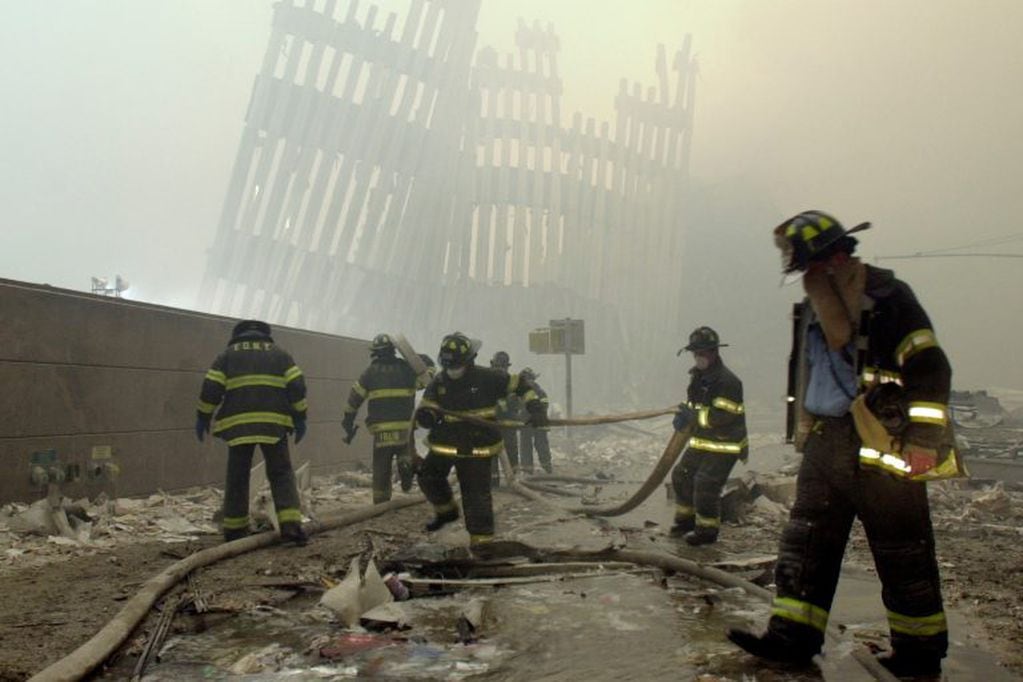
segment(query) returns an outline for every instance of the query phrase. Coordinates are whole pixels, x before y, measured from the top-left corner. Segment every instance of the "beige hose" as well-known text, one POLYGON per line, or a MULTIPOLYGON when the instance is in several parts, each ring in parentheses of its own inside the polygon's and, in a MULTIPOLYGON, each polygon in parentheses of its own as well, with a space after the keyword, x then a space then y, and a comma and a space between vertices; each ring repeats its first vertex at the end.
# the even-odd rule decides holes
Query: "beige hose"
MULTIPOLYGON (((568 419, 549 419, 547 423, 551 426, 580 426, 609 424, 629 421, 650 419, 675 413, 679 410, 676 406, 654 410, 587 417, 580 417, 568 419)), ((469 414, 431 406, 429 410, 460 421, 493 428, 510 429, 533 428, 529 423, 515 420, 497 420, 484 418, 469 414)))
MULTIPOLYGON (((99 632, 68 655, 34 675, 29 682, 51 682, 82 679, 109 658, 123 643, 146 616, 158 599, 172 587, 195 569, 278 542, 278 535, 272 531, 263 533, 202 550, 171 565, 149 580, 99 632)), ((425 498, 418 496, 393 500, 357 511, 327 516, 306 526, 310 534, 350 525, 388 512, 424 502, 425 498)))

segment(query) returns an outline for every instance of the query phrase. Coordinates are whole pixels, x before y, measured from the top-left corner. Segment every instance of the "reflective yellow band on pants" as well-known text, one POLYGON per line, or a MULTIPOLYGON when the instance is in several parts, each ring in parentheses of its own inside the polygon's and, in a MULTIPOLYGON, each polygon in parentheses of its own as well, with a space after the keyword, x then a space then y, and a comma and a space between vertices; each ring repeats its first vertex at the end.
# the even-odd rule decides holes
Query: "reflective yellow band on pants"
POLYGON ((249 516, 234 517, 224 517, 222 521, 222 527, 226 530, 232 530, 248 528, 249 524, 249 516))
POLYGON ((492 542, 494 538, 493 534, 470 534, 470 545, 477 545, 492 542))
POLYGON ((198 411, 207 414, 212 414, 216 408, 215 404, 205 402, 200 400, 197 407, 198 411))
POLYGON ((302 515, 300 509, 294 508, 284 508, 277 510, 277 515, 278 521, 282 523, 295 522, 301 522, 302 515))
POLYGON ((934 636, 947 631, 947 622, 944 612, 940 612, 926 616, 917 617, 909 616, 888 611, 887 614, 891 631, 916 636, 934 636))
POLYGON ((458 508, 454 500, 452 499, 447 502, 435 504, 433 505, 435 513, 439 516, 440 515, 447 514, 451 512, 457 512, 458 508))
POLYGON ((826 630, 829 615, 828 611, 807 602, 789 598, 775 597, 772 606, 772 615, 812 627, 822 632, 826 630))
POLYGON ((686 518, 694 516, 695 512, 695 508, 689 505, 676 504, 675 513, 675 518, 686 518))
POLYGON ((712 528, 719 528, 721 524, 720 518, 716 517, 703 516, 699 514, 696 514, 695 521, 697 526, 712 528))
POLYGON ((462 454, 459 449, 453 446, 429 443, 430 452, 442 456, 446 456, 457 457, 461 456, 484 457, 491 457, 500 453, 503 448, 503 442, 499 442, 490 446, 476 447, 472 448, 471 453, 462 454))
POLYGON ((688 444, 690 448, 712 452, 728 454, 741 454, 742 450, 748 443, 748 439, 745 438, 741 441, 737 442, 717 441, 695 437, 691 437, 688 444))

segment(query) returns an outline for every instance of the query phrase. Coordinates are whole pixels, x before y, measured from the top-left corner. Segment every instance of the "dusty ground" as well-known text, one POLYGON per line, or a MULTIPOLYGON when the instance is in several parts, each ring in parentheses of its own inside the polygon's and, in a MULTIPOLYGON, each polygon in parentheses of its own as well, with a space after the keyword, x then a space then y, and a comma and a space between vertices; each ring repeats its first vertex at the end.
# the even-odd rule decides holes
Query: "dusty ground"
MULTIPOLYGON (((91 538, 100 547, 80 548, 0 532, 0 588, 0 680, 23 680, 82 644, 110 619, 147 578, 185 555, 218 542, 200 518, 217 499, 208 492, 148 502, 156 511, 135 505, 120 509, 123 515, 98 522, 91 538), (178 539, 183 529, 177 517, 187 517, 199 531, 189 542, 168 543, 161 540, 178 539), (145 534, 130 525, 159 514, 169 521, 145 534)), ((1008 670, 1023 677, 1023 552, 1020 548, 1023 524, 1023 493, 972 489, 943 483, 930 489, 946 601, 967 615, 975 629, 986 637, 978 646, 994 653, 1008 670)), ((318 537, 306 548, 272 547, 200 570, 196 583, 211 604, 211 619, 259 604, 276 604, 295 595, 295 585, 341 577, 352 557, 375 549, 379 555, 426 539, 419 527, 430 510, 423 506, 416 506, 318 537)), ((767 505, 747 512, 743 525, 729 525, 716 550, 718 554, 774 554, 785 511, 767 505)), ((616 476, 624 464, 616 458, 624 451, 620 437, 590 446, 588 456, 565 457, 564 471, 588 475, 596 470, 616 476)), ((156 622, 155 611, 123 650, 111 679, 123 677, 156 622)), ((368 490, 348 487, 341 493, 327 487, 316 507, 321 514, 337 499, 354 508, 368 503, 368 490)), ((861 533, 857 529, 846 559, 869 566, 869 553, 861 533)), ((202 619, 176 619, 175 628, 202 628, 202 619)), ((642 531, 656 539, 662 527, 642 531)), ((618 490, 632 491, 632 486, 618 486, 618 490)))

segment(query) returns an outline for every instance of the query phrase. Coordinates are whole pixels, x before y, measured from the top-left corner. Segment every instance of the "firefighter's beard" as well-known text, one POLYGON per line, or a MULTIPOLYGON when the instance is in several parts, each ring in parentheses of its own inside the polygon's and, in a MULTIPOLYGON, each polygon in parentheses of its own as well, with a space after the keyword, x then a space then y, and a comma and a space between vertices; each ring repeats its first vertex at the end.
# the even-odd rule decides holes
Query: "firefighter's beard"
POLYGON ((467 367, 464 366, 460 367, 446 368, 445 371, 448 377, 454 380, 460 379, 465 373, 467 367))
POLYGON ((866 268, 857 258, 850 258, 847 262, 823 268, 814 268, 806 272, 803 278, 803 284, 814 311, 823 329, 829 349, 838 350, 846 346, 851 340, 858 324, 866 280, 866 268))

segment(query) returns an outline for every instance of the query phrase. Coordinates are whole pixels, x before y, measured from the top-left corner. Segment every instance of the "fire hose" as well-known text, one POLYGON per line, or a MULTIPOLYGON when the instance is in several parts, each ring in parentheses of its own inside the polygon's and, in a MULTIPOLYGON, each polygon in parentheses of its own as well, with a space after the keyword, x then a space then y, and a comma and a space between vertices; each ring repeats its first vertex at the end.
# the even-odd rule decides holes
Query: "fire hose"
MULTIPOLYGON (((621 516, 638 507, 657 489, 668 474, 682 452, 691 434, 691 427, 680 432, 675 431, 654 468, 639 489, 628 499, 622 503, 607 507, 580 506, 567 508, 556 505, 519 481, 512 468, 506 454, 502 451, 500 457, 511 487, 524 496, 535 501, 556 506, 560 511, 591 516, 621 516)), ((674 413, 678 409, 673 407, 664 409, 581 418, 549 420, 549 424, 555 426, 575 426, 605 424, 632 420, 647 419, 674 413)), ((442 416, 492 428, 529 428, 529 424, 520 421, 502 420, 491 420, 463 413, 437 408, 430 408, 442 416)))

